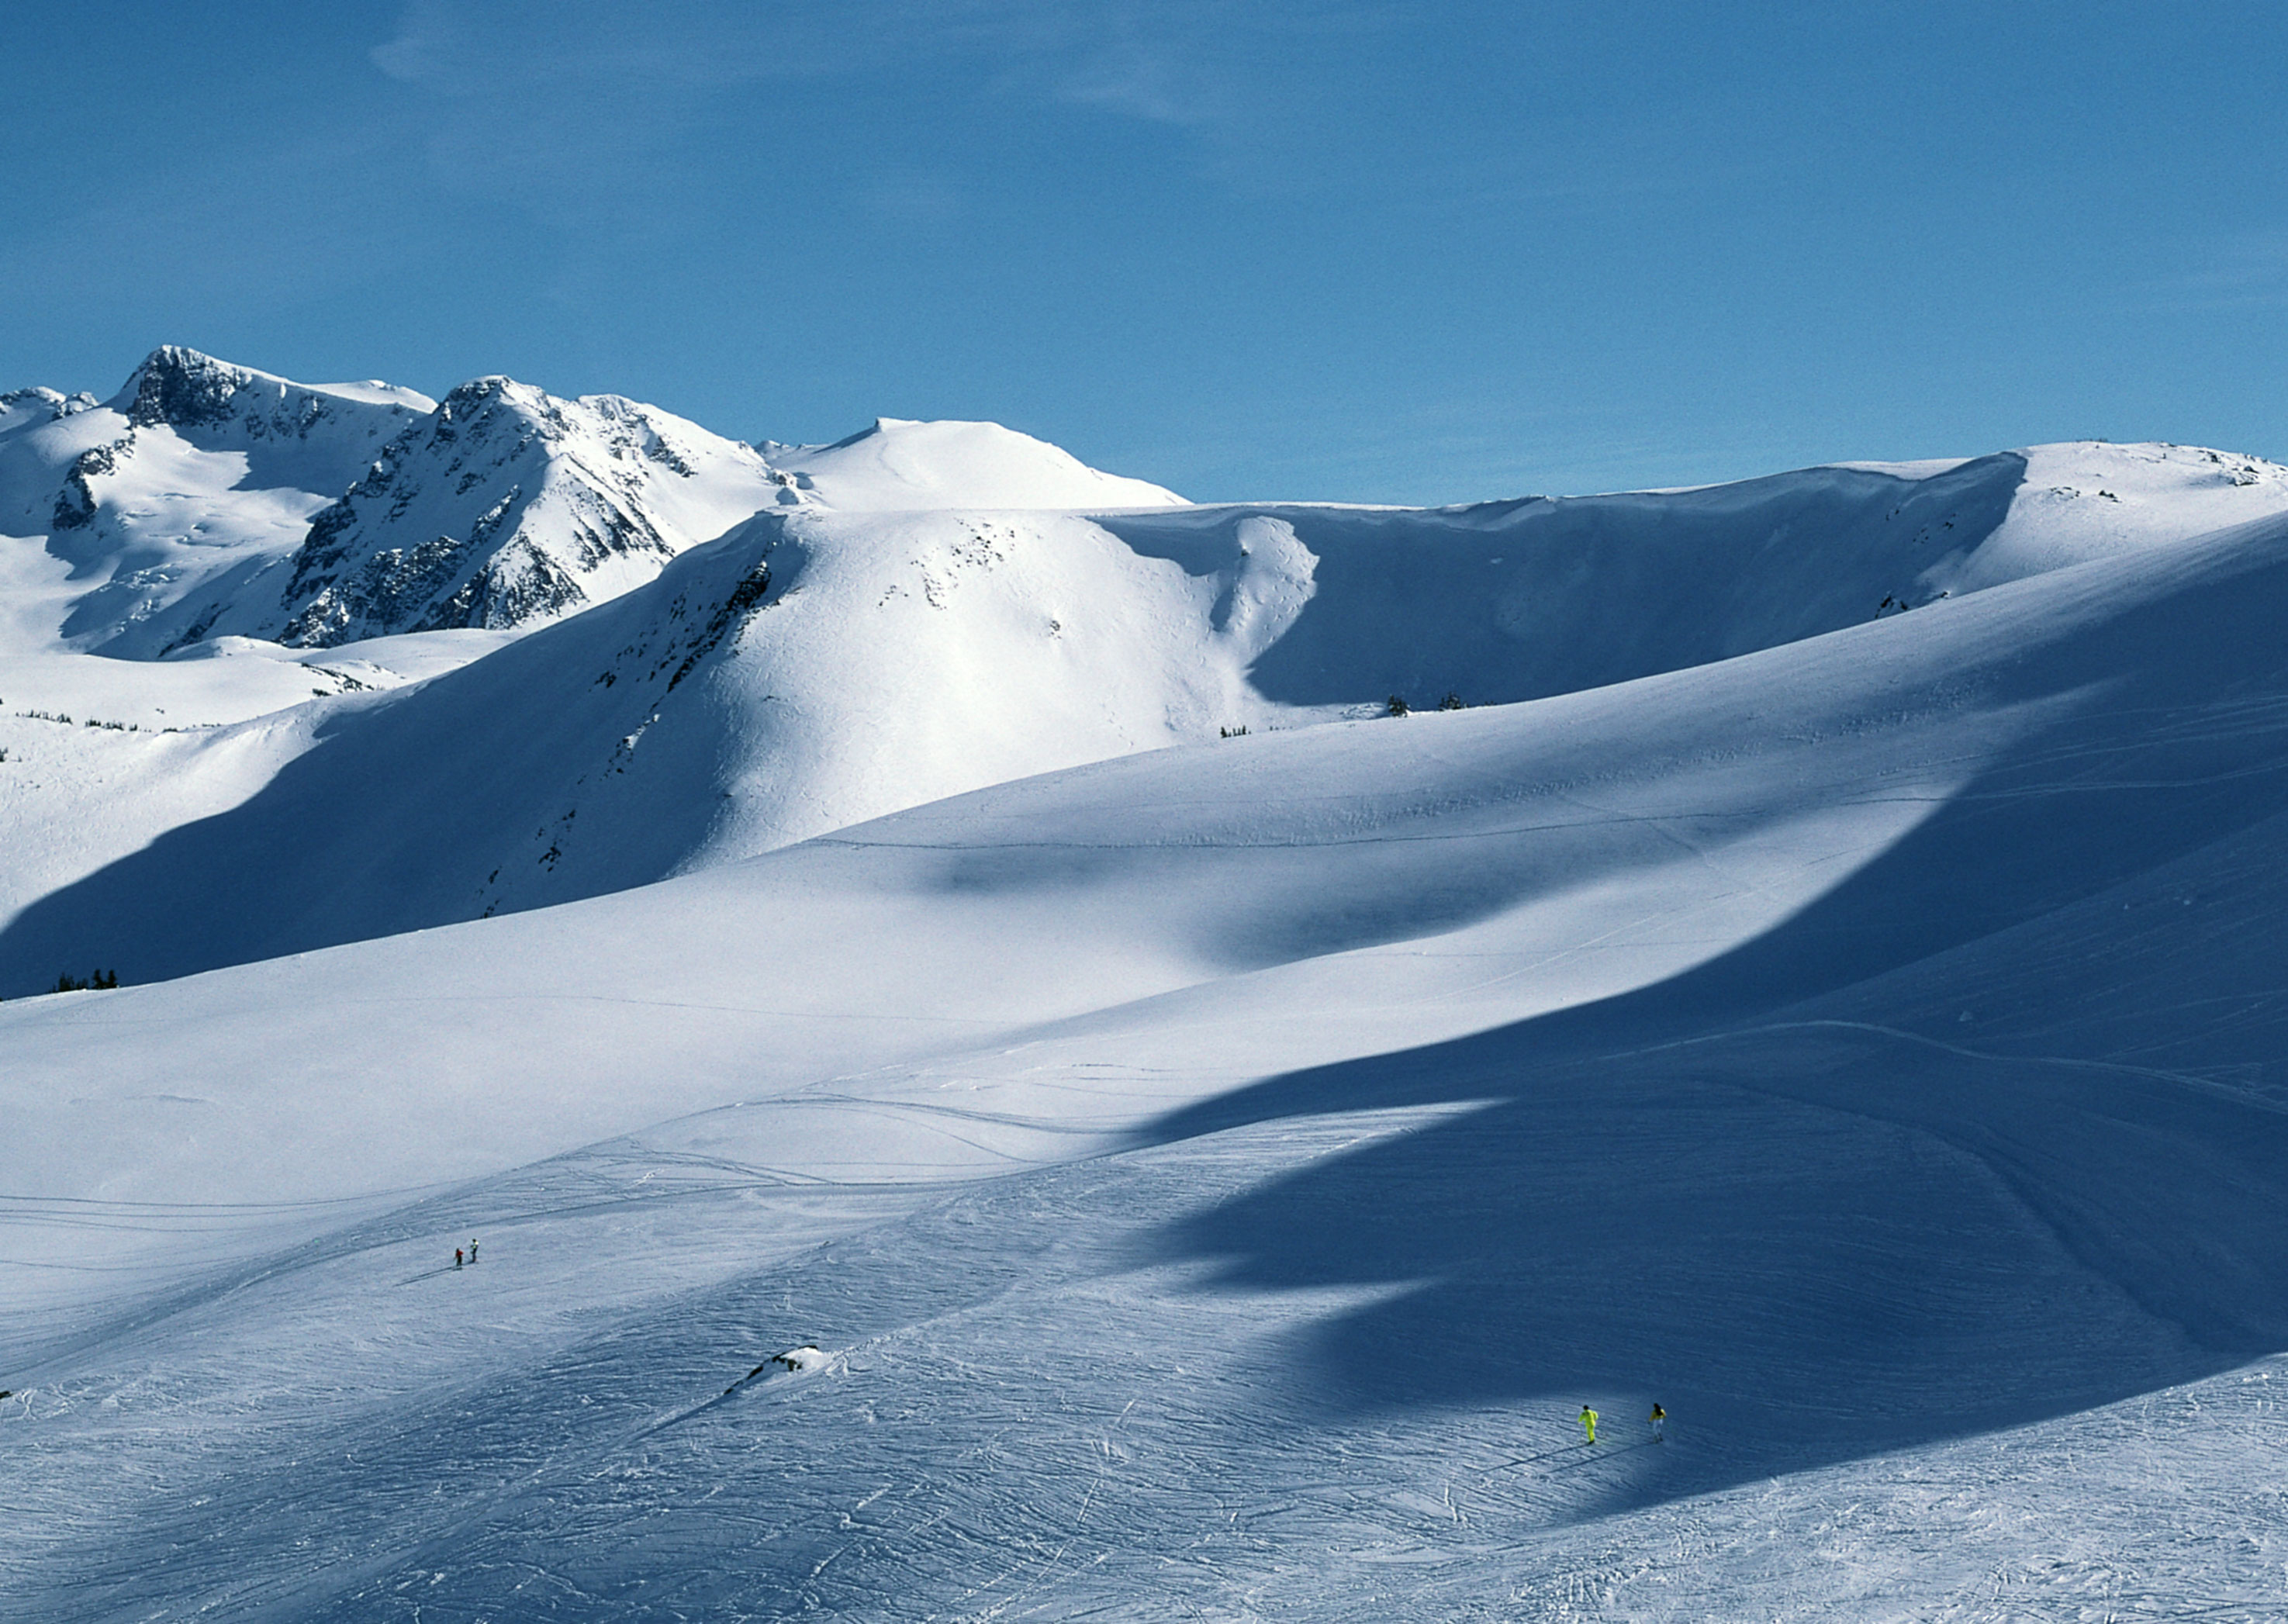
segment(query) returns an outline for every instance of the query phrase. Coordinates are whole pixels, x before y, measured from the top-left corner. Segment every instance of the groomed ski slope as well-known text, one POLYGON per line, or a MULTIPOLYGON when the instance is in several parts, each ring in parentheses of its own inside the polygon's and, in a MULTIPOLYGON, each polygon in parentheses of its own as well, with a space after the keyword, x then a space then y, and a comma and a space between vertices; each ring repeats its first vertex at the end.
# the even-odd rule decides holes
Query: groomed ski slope
POLYGON ((2280 1071, 2288 757, 2288 521, 2072 566, 1744 656, 1519 704, 1219 741, 997 786, 711 871, 587 901, 131 988, 0 1007, 11 1217, 4 1385, 16 1536, 0 1552, 0 1612, 40 1619, 968 1618, 2273 1618, 2288 1593, 2276 1382, 2288 1379, 2288 1078, 2280 1071), (826 1367, 739 1382, 770 1354, 807 1343, 826 1367), (1605 1412, 1609 1444, 1577 1444, 1581 1403, 1605 1412), (1674 1418, 1656 1447, 1638 1420, 1656 1398, 1674 1418))

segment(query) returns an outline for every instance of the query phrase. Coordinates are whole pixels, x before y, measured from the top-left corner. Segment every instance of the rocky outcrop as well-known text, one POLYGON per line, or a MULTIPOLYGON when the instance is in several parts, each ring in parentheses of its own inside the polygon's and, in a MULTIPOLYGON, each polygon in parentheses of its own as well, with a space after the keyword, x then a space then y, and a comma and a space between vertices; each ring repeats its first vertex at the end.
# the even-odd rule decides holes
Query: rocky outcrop
POLYGON ((463 384, 397 436, 342 497, 315 516, 279 596, 274 636, 293 646, 326 646, 391 633, 468 627, 514 628, 559 617, 648 580, 670 558, 774 501, 780 487, 759 453, 655 409, 611 395, 566 400, 500 376, 463 384))
POLYGON ((258 375, 184 347, 169 345, 153 351, 127 384, 125 415, 138 429, 164 425, 185 428, 224 423, 234 415, 234 400, 241 390, 256 383, 258 375))

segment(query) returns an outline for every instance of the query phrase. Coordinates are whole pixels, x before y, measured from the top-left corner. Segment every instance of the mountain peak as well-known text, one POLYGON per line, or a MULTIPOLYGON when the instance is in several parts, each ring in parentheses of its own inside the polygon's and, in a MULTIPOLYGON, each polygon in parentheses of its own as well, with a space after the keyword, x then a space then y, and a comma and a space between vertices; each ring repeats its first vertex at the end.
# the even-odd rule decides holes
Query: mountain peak
POLYGON ((824 447, 763 446, 767 458, 829 507, 848 510, 906 511, 948 508, 1080 510, 1186 505, 1182 497, 1156 484, 1100 471, 1047 441, 990 421, 900 419, 884 416, 851 436, 824 447))
POLYGON ((122 392, 124 414, 136 427, 164 425, 185 427, 219 423, 230 416, 237 391, 256 381, 259 375, 184 346, 163 345, 154 350, 137 368, 122 392))

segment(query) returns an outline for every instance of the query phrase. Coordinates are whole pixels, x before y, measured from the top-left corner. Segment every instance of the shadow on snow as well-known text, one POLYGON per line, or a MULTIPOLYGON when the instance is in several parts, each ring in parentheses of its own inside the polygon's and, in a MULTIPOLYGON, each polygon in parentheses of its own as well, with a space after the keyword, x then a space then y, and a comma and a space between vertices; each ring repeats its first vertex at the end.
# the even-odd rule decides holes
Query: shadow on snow
POLYGON ((2093 630, 2035 650, 2004 678, 2005 700, 2102 686, 2074 717, 2026 741, 1890 851, 1782 926, 1669 982, 1454 1042, 1285 1075, 1164 1117, 1143 1136, 1155 1144, 1310 1115, 1454 1102, 1490 1102, 1322 1160, 1149 1236, 1150 1261, 1217 1261, 1222 1281, 1251 1288, 1413 1286, 1323 1321, 1287 1352, 1331 1411, 1545 1402, 1561 1418, 1591 1400, 1634 1436, 1652 1399, 1667 1405, 1679 1446, 1614 1503, 1652 1499, 2070 1412, 2212 1374, 2288 1345, 2288 1053, 2279 1009, 2288 980, 2288 820, 2287 567, 2276 564, 2181 586, 2093 630))

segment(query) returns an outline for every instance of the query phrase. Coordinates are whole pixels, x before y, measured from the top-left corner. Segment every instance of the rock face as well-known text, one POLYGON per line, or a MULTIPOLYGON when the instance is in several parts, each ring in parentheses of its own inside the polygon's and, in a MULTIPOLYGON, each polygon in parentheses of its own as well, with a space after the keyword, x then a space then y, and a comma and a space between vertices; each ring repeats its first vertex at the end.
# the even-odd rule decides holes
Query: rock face
POLYGON ((512 628, 557 618, 650 580, 668 559, 770 503, 783 487, 759 452, 663 412, 613 395, 565 400, 499 376, 465 384, 393 439, 341 497, 315 515, 274 603, 220 617, 215 625, 298 646, 330 646, 374 636, 464 627, 512 628))
POLYGON ((139 428, 167 425, 181 428, 218 424, 233 418, 238 393, 258 383, 255 374, 184 348, 165 345, 148 357, 130 384, 126 414, 131 424, 139 428))

